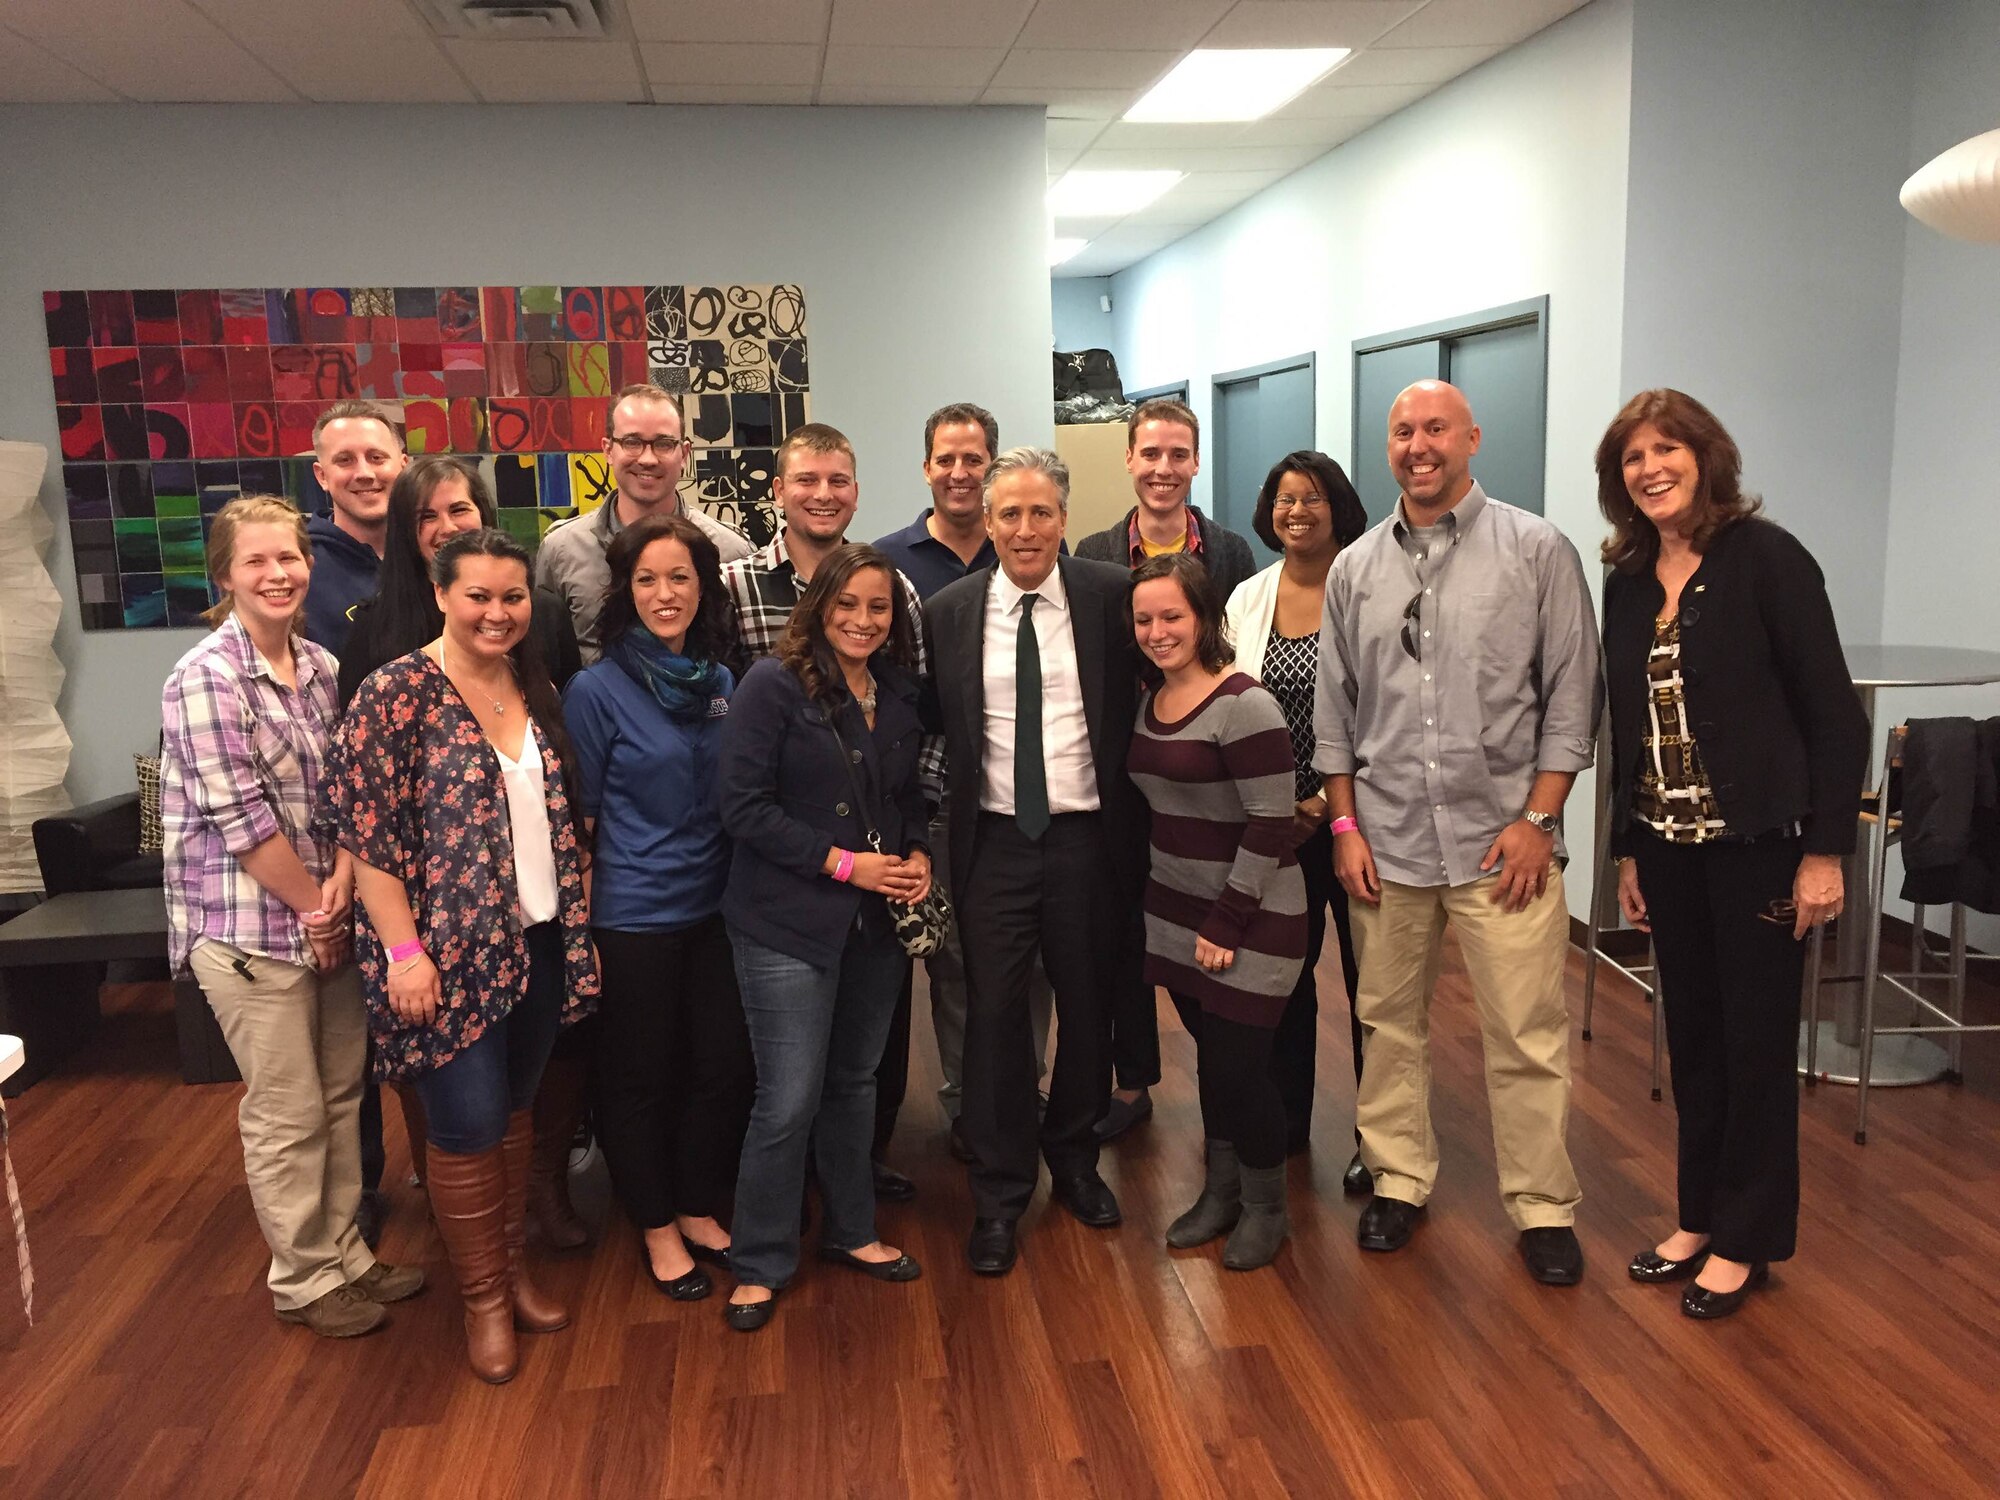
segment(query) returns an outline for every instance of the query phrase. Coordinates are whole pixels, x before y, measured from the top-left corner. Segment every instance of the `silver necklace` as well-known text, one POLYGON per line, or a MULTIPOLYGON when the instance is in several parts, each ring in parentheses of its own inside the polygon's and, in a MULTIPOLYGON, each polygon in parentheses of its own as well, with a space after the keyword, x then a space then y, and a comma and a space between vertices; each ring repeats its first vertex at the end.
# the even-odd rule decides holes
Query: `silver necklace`
MULTIPOLYGON (((488 698, 497 717, 504 717, 507 711, 506 705, 487 690, 482 687, 479 692, 488 698)), ((439 654, 438 658, 440 669, 445 671, 447 677, 457 685, 456 680, 450 678, 445 658, 446 647, 445 638, 441 635, 439 639, 439 654)))

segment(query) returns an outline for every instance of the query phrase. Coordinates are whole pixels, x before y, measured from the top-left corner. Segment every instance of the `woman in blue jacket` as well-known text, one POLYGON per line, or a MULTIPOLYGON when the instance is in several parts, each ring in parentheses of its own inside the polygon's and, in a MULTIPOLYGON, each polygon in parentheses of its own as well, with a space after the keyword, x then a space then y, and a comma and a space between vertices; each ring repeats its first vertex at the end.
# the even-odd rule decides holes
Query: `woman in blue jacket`
POLYGON ((883 1281, 909 1281, 921 1274, 916 1261, 876 1239, 870 1154, 875 1082, 908 960, 895 935, 885 900, 918 901, 928 892, 927 812, 916 781, 920 738, 913 626, 891 562, 873 547, 847 543, 823 559, 795 609, 777 653, 751 667, 733 700, 722 736, 721 819, 735 846, 723 905, 755 1061, 756 1090, 736 1188, 731 1268, 738 1281, 725 1315, 740 1332, 763 1327, 798 1265, 800 1204, 810 1141, 824 1207, 820 1255, 883 1281))
POLYGON ((596 1126, 612 1178, 626 1211, 643 1232, 645 1268, 658 1290, 679 1301, 707 1297, 712 1285, 695 1258, 722 1263, 730 1241, 723 1226, 753 1088, 751 1055, 721 905, 729 855, 716 802, 717 758, 735 679, 723 660, 733 654, 736 632, 715 543, 689 519, 649 517, 618 532, 607 551, 610 579, 601 616, 602 658, 569 683, 564 711, 578 759, 580 812, 594 825, 591 922, 604 984, 596 1042, 596 1126))

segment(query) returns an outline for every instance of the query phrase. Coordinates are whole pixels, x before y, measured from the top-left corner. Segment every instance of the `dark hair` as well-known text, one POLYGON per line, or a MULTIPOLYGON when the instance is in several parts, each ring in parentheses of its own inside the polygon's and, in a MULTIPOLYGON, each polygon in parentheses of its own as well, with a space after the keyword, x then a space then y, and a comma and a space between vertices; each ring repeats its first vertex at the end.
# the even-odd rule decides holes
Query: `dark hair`
MULTIPOLYGON (((1225 629, 1225 608, 1221 592, 1205 565, 1195 557, 1182 552, 1148 557, 1133 571, 1127 598, 1127 614, 1130 621, 1132 597, 1140 583, 1169 578, 1177 583, 1197 619, 1196 657, 1203 667, 1212 672, 1232 664, 1236 658, 1225 629)), ((1156 687, 1165 679, 1161 670, 1141 652, 1141 676, 1150 685, 1156 687)))
POLYGON ((858 571, 880 569, 889 581, 892 611, 888 640, 879 655, 885 652, 890 660, 913 674, 916 668, 915 630, 897 569, 888 557, 871 545, 846 542, 822 559, 793 611, 776 651, 782 663, 802 683, 810 699, 826 702, 846 692, 844 674, 826 635, 825 621, 835 601, 858 571))
POLYGON ((1189 427, 1195 452, 1199 455, 1199 423, 1193 411, 1185 402, 1170 397, 1155 397, 1142 402, 1136 409, 1128 421, 1127 451, 1131 451, 1135 444, 1138 427, 1148 421, 1161 421, 1181 424, 1189 427))
POLYGON ((371 639, 385 662, 419 648, 439 636, 443 624, 428 565, 423 558, 417 537, 419 514, 441 484, 454 477, 464 480, 485 528, 495 525, 495 510, 492 498, 476 466, 458 457, 428 454, 412 460, 393 481, 388 501, 384 546, 376 595, 369 607, 371 639))
POLYGON ((649 515, 617 532, 605 553, 611 576, 603 599, 599 630, 605 652, 632 628, 642 628, 632 596, 632 580, 643 553, 655 541, 674 539, 686 547, 693 565, 699 592, 697 607, 688 629, 683 654, 697 660, 732 661, 737 640, 736 613, 721 576, 721 562, 715 542, 695 523, 683 515, 649 515))
MULTIPOLYGON (((580 789, 572 747, 562 717, 560 699, 551 680, 532 624, 508 653, 534 724, 556 751, 570 797, 574 798, 580 789)), ((456 580, 462 560, 472 557, 484 557, 520 563, 532 598, 534 583, 533 559, 522 544, 505 531, 487 527, 453 536, 440 547, 431 564, 431 579, 437 589, 448 590, 456 580)))
POLYGON ((938 427, 950 423, 970 423, 978 425, 984 433, 989 461, 999 453, 999 430, 997 421, 991 412, 980 406, 970 403, 952 403, 935 410, 926 421, 924 433, 924 460, 927 465, 932 456, 935 433, 938 427))
POLYGON ((1254 532, 1271 550, 1284 551, 1273 524, 1273 510, 1278 487, 1285 474, 1298 474, 1310 478, 1330 506, 1333 533, 1339 548, 1350 546, 1368 529, 1364 506, 1341 465, 1325 453, 1314 450, 1297 450, 1280 459, 1267 474, 1254 508, 1252 522, 1254 532))
POLYGON ((1640 573, 1650 568, 1658 557, 1660 541, 1656 527, 1632 502, 1623 474, 1624 450, 1636 429, 1650 422, 1669 438, 1687 446, 1698 465, 1698 478, 1692 505, 1691 547, 1701 554, 1723 529, 1761 510, 1761 500, 1741 490, 1741 451, 1709 408, 1683 392, 1669 388, 1656 388, 1636 394, 1617 414, 1598 445, 1595 458, 1600 509, 1614 529, 1602 548, 1602 561, 1624 573, 1640 573))

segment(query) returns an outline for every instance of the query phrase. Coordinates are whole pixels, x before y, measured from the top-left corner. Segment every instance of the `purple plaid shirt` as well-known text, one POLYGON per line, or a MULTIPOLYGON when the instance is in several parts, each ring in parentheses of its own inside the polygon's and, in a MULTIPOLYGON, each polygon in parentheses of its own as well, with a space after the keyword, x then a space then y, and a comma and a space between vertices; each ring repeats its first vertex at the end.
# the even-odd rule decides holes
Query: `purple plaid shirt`
POLYGON ((164 686, 161 767, 164 874, 171 963, 180 967, 199 943, 209 939, 297 965, 311 964, 310 948, 297 914, 247 874, 237 857, 283 833, 315 880, 323 881, 334 867, 335 847, 314 837, 310 817, 334 723, 339 719, 335 657, 321 646, 293 638, 297 690, 283 687, 233 614, 177 663, 164 686))

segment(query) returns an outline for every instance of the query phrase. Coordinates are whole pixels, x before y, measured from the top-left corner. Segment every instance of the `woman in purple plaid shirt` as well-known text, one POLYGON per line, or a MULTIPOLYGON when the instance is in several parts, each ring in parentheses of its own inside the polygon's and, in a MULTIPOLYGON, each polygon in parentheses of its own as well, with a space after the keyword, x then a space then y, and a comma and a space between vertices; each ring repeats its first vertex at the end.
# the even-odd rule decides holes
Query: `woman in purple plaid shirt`
POLYGON ((220 601, 205 618, 217 628, 177 663, 164 686, 161 770, 165 884, 172 961, 192 968, 247 1084, 238 1121, 252 1201, 272 1258, 268 1280, 278 1318, 332 1338, 364 1334, 384 1322, 382 1305, 416 1294, 423 1272, 377 1262, 355 1227, 361 1184, 358 1130, 365 1034, 361 986, 350 956, 351 860, 311 831, 310 817, 337 708, 334 657, 298 634, 313 563, 303 519, 284 499, 247 496, 225 506, 212 523, 207 548, 208 575, 220 601))

